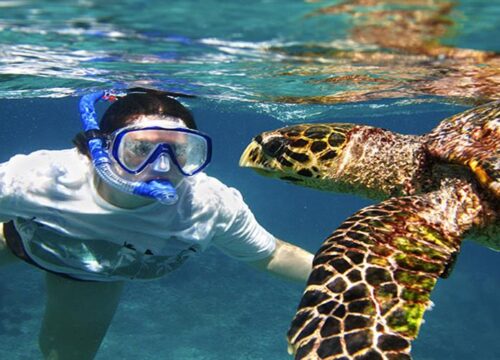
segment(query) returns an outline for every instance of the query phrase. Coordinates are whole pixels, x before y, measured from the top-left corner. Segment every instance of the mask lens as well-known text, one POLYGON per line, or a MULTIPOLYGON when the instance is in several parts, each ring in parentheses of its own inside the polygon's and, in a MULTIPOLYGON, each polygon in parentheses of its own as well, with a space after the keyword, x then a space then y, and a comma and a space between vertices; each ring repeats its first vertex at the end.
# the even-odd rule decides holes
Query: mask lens
POLYGON ((194 134, 186 134, 182 142, 178 142, 170 145, 175 155, 178 164, 184 173, 189 175, 195 172, 207 162, 207 143, 204 137, 194 134))
POLYGON ((137 132, 129 132, 122 137, 118 147, 117 155, 122 165, 129 171, 138 171, 142 166, 153 153, 156 147, 155 143, 147 140, 146 138, 137 132))

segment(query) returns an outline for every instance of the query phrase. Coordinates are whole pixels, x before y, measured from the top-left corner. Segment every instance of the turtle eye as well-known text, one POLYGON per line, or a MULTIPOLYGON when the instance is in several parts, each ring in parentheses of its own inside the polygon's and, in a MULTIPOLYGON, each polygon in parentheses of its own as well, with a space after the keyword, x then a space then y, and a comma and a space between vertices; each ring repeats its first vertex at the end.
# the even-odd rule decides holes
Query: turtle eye
POLYGON ((286 139, 275 137, 277 138, 272 138, 261 145, 265 154, 271 157, 277 157, 281 155, 284 151, 286 143, 286 139))

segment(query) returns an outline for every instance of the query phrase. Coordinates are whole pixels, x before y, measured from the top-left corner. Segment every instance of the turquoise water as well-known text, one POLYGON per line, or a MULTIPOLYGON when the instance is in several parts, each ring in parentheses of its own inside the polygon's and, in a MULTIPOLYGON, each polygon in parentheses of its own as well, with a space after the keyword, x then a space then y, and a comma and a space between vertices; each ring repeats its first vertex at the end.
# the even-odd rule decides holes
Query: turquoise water
MULTIPOLYGON (((0 161, 41 148, 62 149, 70 146, 72 135, 79 131, 76 95, 115 85, 145 85, 197 94, 199 98, 187 100, 202 130, 214 137, 214 161, 206 172, 239 189, 259 220, 272 234, 315 252, 324 238, 348 216, 369 202, 356 197, 318 192, 263 178, 236 165, 240 154, 252 135, 293 122, 334 121, 365 123, 405 133, 421 134, 433 128, 441 119, 497 95, 493 79, 495 54, 485 61, 440 58, 420 50, 416 53, 382 43, 380 38, 370 44, 360 36, 361 26, 370 26, 377 9, 393 10, 404 5, 378 5, 372 8, 348 7, 323 15, 328 6, 339 5, 339 1, 306 2, 278 0, 225 3, 213 0, 202 2, 123 1, 102 3, 82 0, 69 3, 62 1, 0 1, 0 161), (360 13, 370 14, 359 26, 360 13), (484 91, 484 77, 492 91, 484 91)), ((226 359, 287 360, 285 335, 304 287, 267 276, 211 250, 159 281, 130 284, 97 359, 226 359)), ((498 336, 500 289, 498 254, 473 244, 466 243, 451 278, 439 282, 433 293, 434 309, 426 313, 426 322, 412 348, 415 360, 459 359, 500 359, 498 336)), ((20 264, 0 270, 0 359, 39 359, 36 340, 43 307, 43 284, 41 272, 20 264)), ((499 32, 500 7, 491 1, 462 1, 444 15, 448 24, 439 41, 442 46, 496 53, 499 49, 493 34, 499 32)))

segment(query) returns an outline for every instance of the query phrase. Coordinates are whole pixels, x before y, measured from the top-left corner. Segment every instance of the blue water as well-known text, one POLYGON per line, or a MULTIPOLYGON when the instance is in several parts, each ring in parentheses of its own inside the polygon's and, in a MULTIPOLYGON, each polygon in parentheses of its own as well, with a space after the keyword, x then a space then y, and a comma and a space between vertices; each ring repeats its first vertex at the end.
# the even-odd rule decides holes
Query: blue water
MULTIPOLYGON (((465 65, 403 57, 396 62, 354 61, 352 57, 378 51, 398 54, 397 50, 352 41, 353 12, 311 17, 314 12, 341 1, 313 2, 274 0, 246 2, 192 1, 175 2, 149 1, 94 2, 87 0, 75 2, 53 1, 0 1, 0 162, 17 153, 26 153, 41 148, 60 149, 70 147, 73 134, 79 131, 76 94, 115 85, 146 85, 198 94, 199 98, 186 101, 194 113, 200 128, 214 138, 214 160, 206 172, 239 189, 260 223, 276 236, 314 252, 322 242, 346 217, 370 202, 357 197, 319 192, 264 178, 237 166, 238 158, 250 138, 260 132, 294 122, 313 121, 335 121, 365 123, 405 133, 421 134, 433 128, 440 120, 488 97, 480 92, 450 96, 417 90, 415 78, 430 80, 438 75, 426 72, 434 67, 448 66, 448 74, 465 65), (375 88, 372 81, 331 83, 317 82, 335 75, 366 75, 389 82, 389 88, 375 88), (317 102, 310 97, 334 95, 371 88, 371 97, 350 96, 317 102), (339 55, 340 48, 351 55, 339 55)), ((276 360, 287 359, 285 335, 304 287, 261 274, 211 249, 167 277, 152 282, 127 284, 123 299, 97 359, 276 360)), ((467 359, 488 360, 499 359, 500 285, 498 254, 474 244, 466 243, 451 278, 439 282, 431 297, 436 307, 427 313, 419 338, 412 345, 415 360, 467 359)), ((22 264, 0 269, 0 359, 39 359, 37 336, 43 309, 43 273, 22 264)), ((462 1, 447 15, 455 21, 439 41, 446 46, 494 52, 500 50, 492 34, 499 31, 500 6, 491 1, 462 1)), ((474 63, 472 74, 491 65, 474 63)))

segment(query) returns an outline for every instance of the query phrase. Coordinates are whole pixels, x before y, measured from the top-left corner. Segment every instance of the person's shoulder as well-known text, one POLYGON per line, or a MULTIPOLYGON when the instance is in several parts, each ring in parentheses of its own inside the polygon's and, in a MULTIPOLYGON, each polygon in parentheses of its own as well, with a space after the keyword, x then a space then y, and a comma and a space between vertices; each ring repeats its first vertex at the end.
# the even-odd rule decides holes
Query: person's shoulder
POLYGON ((32 169, 40 173, 56 168, 60 169, 85 166, 85 157, 72 148, 73 149, 53 150, 38 150, 28 154, 19 154, 15 155, 2 165, 13 170, 25 169, 32 169))
POLYGON ((191 190, 193 203, 206 211, 216 214, 223 219, 233 218, 237 214, 242 211, 247 209, 247 207, 240 192, 235 188, 227 185, 218 179, 203 173, 201 173, 194 176, 191 182, 191 190))
POLYGON ((71 149, 57 150, 38 150, 28 154, 17 154, 1 165, 1 173, 4 182, 18 182, 19 185, 30 186, 33 184, 42 184, 46 180, 58 181, 56 180, 72 177, 72 174, 84 174, 88 168, 88 161, 85 156, 79 154, 75 148, 71 149))
POLYGON ((79 154, 76 148, 68 148, 70 149, 54 150, 42 149, 33 151, 33 152, 25 154, 17 154, 13 156, 7 161, 8 163, 22 161, 26 162, 31 161, 51 161, 65 159, 71 159, 73 160, 83 155, 79 154))
POLYGON ((198 195, 205 197, 209 196, 214 198, 218 201, 225 200, 231 200, 235 197, 241 198, 241 195, 238 190, 225 184, 221 181, 215 177, 207 175, 206 173, 199 173, 193 177, 193 181, 191 182, 192 190, 195 196, 198 195))

